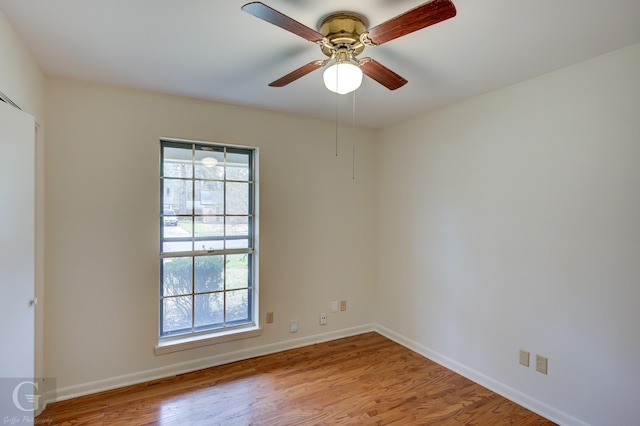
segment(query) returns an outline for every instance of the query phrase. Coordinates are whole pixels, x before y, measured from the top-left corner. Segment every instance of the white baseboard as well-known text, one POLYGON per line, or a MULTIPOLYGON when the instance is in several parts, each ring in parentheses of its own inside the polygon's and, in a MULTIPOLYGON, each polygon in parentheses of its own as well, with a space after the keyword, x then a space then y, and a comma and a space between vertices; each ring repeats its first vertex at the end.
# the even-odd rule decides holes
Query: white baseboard
POLYGON ((570 415, 534 398, 489 377, 435 351, 380 325, 376 324, 374 330, 380 334, 409 349, 451 370, 530 410, 560 425, 573 426, 589 426, 588 424, 570 415))
POLYGON ((100 380, 56 389, 55 394, 49 393, 44 395, 46 402, 51 403, 140 383, 163 378, 255 357, 280 352, 286 350, 374 331, 376 327, 372 324, 324 333, 241 350, 166 366, 100 380))

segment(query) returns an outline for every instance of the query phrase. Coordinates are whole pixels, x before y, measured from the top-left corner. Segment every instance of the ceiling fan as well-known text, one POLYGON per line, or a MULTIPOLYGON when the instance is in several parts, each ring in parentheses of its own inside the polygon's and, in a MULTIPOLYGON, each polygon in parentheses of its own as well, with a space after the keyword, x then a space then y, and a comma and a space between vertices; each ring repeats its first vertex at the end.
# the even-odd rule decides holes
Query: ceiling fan
POLYGON ((390 90, 398 89, 406 84, 407 80, 370 57, 357 58, 367 46, 377 46, 426 27, 456 16, 456 9, 451 0, 432 0, 367 30, 364 17, 354 12, 340 12, 331 14, 322 20, 318 32, 260 2, 251 2, 241 7, 243 11, 286 30, 320 46, 327 59, 313 61, 270 83, 271 87, 282 87, 332 62, 332 66, 327 69, 324 74, 325 84, 329 90, 342 94, 351 92, 359 87, 363 73, 390 90), (354 73, 355 81, 350 83, 349 73, 354 73))

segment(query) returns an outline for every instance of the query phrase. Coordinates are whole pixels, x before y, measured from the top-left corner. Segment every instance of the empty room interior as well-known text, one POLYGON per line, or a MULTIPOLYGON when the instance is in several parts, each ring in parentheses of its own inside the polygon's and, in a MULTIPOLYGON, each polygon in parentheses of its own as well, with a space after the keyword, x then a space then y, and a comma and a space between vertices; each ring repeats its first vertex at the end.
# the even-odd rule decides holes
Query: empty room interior
MULTIPOLYGON (((30 118, 25 168, 9 153, 19 143, 2 133, 2 268, 14 268, 24 280, 2 279, 2 347, 0 377, 31 377, 42 392, 42 407, 96 393, 321 344, 340 346, 341 339, 384 339, 436 363, 554 423, 565 425, 640 425, 640 3, 632 0, 511 2, 505 0, 355 1, 214 1, 0 0, 0 90, 2 111, 30 118), (197 289, 205 260, 220 260, 220 288, 197 289), (340 66, 359 71, 360 86, 340 94, 340 66), (188 290, 170 288, 169 277, 184 259, 188 290), (26 209, 13 207, 15 190, 27 197, 26 209), (26 360, 27 369, 18 371, 14 361, 26 360)), ((349 423, 328 417, 321 424, 349 423)), ((3 115, 2 129, 15 121, 3 115)))

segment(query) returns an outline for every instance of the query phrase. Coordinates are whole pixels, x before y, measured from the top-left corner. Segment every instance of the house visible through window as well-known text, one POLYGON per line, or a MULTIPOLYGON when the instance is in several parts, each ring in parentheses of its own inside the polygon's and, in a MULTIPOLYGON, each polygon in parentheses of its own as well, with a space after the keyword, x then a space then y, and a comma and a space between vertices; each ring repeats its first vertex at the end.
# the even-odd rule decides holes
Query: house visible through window
POLYGON ((214 335, 232 330, 242 331, 257 324, 256 230, 256 149, 235 146, 161 139, 160 208, 160 295, 159 301, 160 321, 159 334, 161 339, 189 335, 214 335))

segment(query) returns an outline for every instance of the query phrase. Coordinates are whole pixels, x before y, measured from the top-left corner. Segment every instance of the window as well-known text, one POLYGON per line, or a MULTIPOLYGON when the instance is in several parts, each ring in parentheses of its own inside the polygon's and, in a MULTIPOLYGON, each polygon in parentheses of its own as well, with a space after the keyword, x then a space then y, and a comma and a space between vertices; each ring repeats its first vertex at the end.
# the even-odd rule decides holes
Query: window
POLYGON ((159 225, 160 229, 160 324, 159 331, 160 341, 193 336, 209 337, 257 327, 257 266, 256 235, 257 226, 256 209, 256 149, 235 146, 173 140, 161 140, 161 167, 160 176, 161 200, 159 225))

